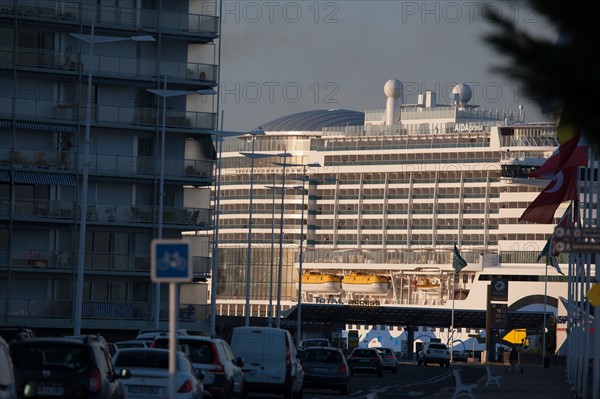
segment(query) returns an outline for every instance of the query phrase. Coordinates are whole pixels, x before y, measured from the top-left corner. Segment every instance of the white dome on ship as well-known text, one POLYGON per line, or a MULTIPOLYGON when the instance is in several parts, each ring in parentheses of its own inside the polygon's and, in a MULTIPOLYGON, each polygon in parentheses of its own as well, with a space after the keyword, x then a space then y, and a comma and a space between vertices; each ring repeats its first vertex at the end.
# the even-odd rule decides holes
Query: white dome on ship
POLYGON ((452 91, 453 96, 455 101, 459 101, 457 103, 464 104, 468 103, 472 97, 472 90, 470 86, 466 84, 462 83, 460 83, 455 86, 452 91))
POLYGON ((387 81, 384 87, 384 91, 385 95, 389 98, 401 98, 403 95, 403 86, 402 82, 396 79, 392 79, 387 81))

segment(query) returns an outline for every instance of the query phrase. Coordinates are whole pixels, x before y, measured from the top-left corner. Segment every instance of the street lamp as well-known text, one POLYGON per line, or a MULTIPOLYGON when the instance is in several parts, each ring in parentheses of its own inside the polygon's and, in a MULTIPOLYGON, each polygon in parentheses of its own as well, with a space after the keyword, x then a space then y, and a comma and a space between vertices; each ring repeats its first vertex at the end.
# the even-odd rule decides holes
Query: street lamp
MULTIPOLYGON (((164 78, 163 89, 147 89, 147 91, 162 98, 162 118, 160 163, 159 192, 159 203, 157 227, 157 239, 162 239, 163 227, 164 191, 165 156, 166 134, 166 115, 167 111, 166 104, 166 99, 172 97, 183 96, 191 94, 215 94, 204 91, 199 91, 167 90, 167 78, 165 74, 164 78)), ((170 308, 169 323, 170 327, 169 344, 169 397, 174 399, 175 385, 176 359, 176 324, 177 316, 174 303, 170 308)), ((155 283, 155 291, 154 302, 155 308, 154 313, 155 317, 154 322, 155 328, 159 329, 160 319, 160 282, 155 283)), ((176 297, 176 283, 169 283, 169 295, 170 301, 174 301, 176 297)))
MULTIPOLYGON (((165 74, 163 84, 163 89, 147 89, 147 91, 162 98, 162 123, 160 147, 160 164, 159 168, 160 172, 159 183, 159 208, 157 226, 157 239, 161 239, 163 231, 164 188, 165 156, 166 134, 166 102, 167 98, 182 96, 193 94, 214 94, 214 91, 209 93, 204 90, 193 91, 175 90, 167 90, 167 78, 165 74)), ((155 283, 154 306, 154 328, 158 329, 160 322, 160 283, 155 283)))
POLYGON ((103 36, 94 36, 95 19, 91 22, 91 35, 71 33, 70 35, 81 41, 88 43, 90 60, 88 68, 85 126, 84 157, 82 176, 82 188, 80 206, 81 214, 78 249, 78 258, 74 323, 74 335, 81 335, 81 328, 83 297, 84 271, 84 258, 86 236, 87 220, 89 161, 90 153, 89 155, 91 120, 92 75, 92 66, 93 48, 94 44, 98 44, 125 41, 146 42, 154 42, 155 40, 152 36, 146 35, 125 37, 103 36))
POLYGON ((242 132, 209 130, 209 134, 214 135, 218 144, 217 155, 217 169, 216 173, 217 183, 215 198, 214 225, 213 251, 212 254, 211 277, 211 303, 210 326, 211 336, 216 336, 216 299, 217 281, 218 267, 219 233, 220 208, 221 188, 222 151, 222 145, 225 138, 240 136, 247 133, 242 132))
POLYGON ((279 328, 281 319, 281 305, 282 285, 283 263, 283 235, 284 213, 285 184, 286 178, 286 169, 288 166, 299 167, 303 167, 303 173, 305 176, 307 167, 320 167, 321 165, 317 163, 305 164, 299 164, 287 163, 285 159, 283 163, 276 162, 273 164, 283 167, 282 182, 281 190, 282 190, 280 225, 279 259, 278 272, 278 283, 277 298, 276 327, 279 328))
MULTIPOLYGON (((305 187, 305 182, 309 182, 309 189, 310 187, 310 183, 315 182, 313 183, 321 182, 336 181, 336 178, 312 179, 305 175, 306 173, 306 168, 305 166, 304 175, 297 180, 302 181, 302 185, 293 187, 296 189, 302 189, 301 223, 299 251, 298 285, 297 304, 297 346, 299 347, 301 336, 301 318, 302 296, 302 287, 303 265, 303 249, 304 227, 304 209, 305 187)), ((319 167, 322 165, 316 164, 309 164, 310 167, 319 167)))

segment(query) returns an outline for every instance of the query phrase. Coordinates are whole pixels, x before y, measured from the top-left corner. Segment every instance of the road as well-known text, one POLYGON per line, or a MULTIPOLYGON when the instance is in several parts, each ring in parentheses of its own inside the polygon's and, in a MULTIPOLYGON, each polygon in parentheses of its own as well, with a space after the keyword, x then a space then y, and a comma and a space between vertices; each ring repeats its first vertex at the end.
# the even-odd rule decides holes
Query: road
MULTIPOLYGON (((399 365, 398 373, 394 374, 390 371, 386 371, 383 377, 379 378, 373 374, 356 373, 352 378, 350 395, 340 395, 337 391, 313 389, 304 389, 304 399, 330 399, 334 398, 375 399, 432 398, 430 397, 445 398, 451 396, 455 385, 452 375, 452 368, 442 367, 436 365, 424 366, 419 366, 407 363, 399 365)), ((462 378, 464 383, 474 383, 487 372, 483 368, 464 365, 459 363, 457 367, 461 369, 462 378)), ((249 394, 251 399, 268 398, 267 394, 249 394)))

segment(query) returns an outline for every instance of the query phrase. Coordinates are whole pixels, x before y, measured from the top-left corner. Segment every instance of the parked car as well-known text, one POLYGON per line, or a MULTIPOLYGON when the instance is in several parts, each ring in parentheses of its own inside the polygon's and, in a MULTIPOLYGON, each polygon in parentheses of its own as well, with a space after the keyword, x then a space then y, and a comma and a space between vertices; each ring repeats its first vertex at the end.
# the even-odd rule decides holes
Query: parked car
POLYGON ((34 331, 29 328, 21 326, 0 326, 0 335, 5 341, 8 344, 15 340, 20 340, 37 337, 34 331))
POLYGON ((324 346, 322 347, 311 346, 301 352, 300 357, 304 371, 304 388, 310 387, 314 388, 338 390, 344 395, 349 395, 350 391, 350 371, 344 355, 339 348, 329 347, 324 346))
POLYGON ((0 336, 0 399, 13 399, 17 397, 16 390, 14 372, 9 346, 4 339, 0 336))
POLYGON ((65 336, 62 338, 79 340, 83 341, 84 340, 95 339, 102 343, 106 348, 111 356, 112 357, 118 348, 117 348, 109 343, 107 341, 102 335, 98 334, 90 334, 86 335, 71 335, 65 336))
POLYGON ((246 377, 247 392, 257 392, 274 393, 282 395, 287 399, 301 399, 303 395, 303 388, 304 372, 291 335, 288 330, 266 327, 234 327, 230 343, 233 352, 244 359, 243 371, 246 377))
POLYGON ((394 373, 397 373, 398 369, 397 360, 392 349, 383 347, 376 347, 375 349, 378 351, 382 359, 384 365, 384 369, 390 370, 394 373))
POLYGON ((148 340, 139 339, 135 340, 130 340, 118 341, 114 344, 118 347, 119 351, 120 349, 135 348, 145 348, 150 347, 153 341, 154 340, 148 340))
MULTIPOLYGON (((129 348, 118 351, 113 359, 113 365, 117 370, 128 369, 132 376, 123 383, 127 394, 127 399, 169 398, 169 350, 149 348, 129 348)), ((199 374, 195 371, 189 358, 182 352, 176 351, 175 382, 175 398, 180 399, 201 399, 205 397, 205 392, 199 374)))
POLYGON ((125 399, 125 393, 121 381, 130 377, 129 370, 123 369, 120 373, 116 373, 112 365, 110 356, 105 345, 95 335, 84 339, 50 338, 32 338, 21 341, 13 341, 10 345, 10 349, 14 367, 17 392, 19 397, 45 396, 99 399, 125 399))
POLYGON ((465 351, 452 351, 452 358, 453 362, 467 362, 468 360, 469 354, 465 351))
MULTIPOLYGON (((235 357, 228 343, 222 339, 200 336, 181 336, 177 338, 178 349, 188 355, 193 365, 194 369, 202 371, 204 376, 202 381, 206 390, 210 392, 215 399, 224 399, 241 398, 245 396, 245 378, 242 368, 243 363, 241 359, 235 357)), ((161 336, 155 339, 150 347, 169 349, 169 338, 161 336)))
POLYGON ((384 362, 379 353, 375 348, 355 348, 351 353, 347 360, 350 370, 350 374, 353 375, 357 372, 375 373, 379 377, 383 377, 384 362))
POLYGON ((312 346, 325 347, 332 346, 327 338, 310 338, 312 339, 308 339, 302 340, 300 341, 297 349, 300 350, 304 350, 309 347, 312 346))
POLYGON ((427 366, 428 363, 438 363, 442 366, 449 367, 450 361, 450 354, 449 350, 445 344, 441 343, 434 343, 428 342, 423 344, 423 345, 417 356, 417 361, 418 365, 423 365, 427 366))
MULTIPOLYGON (((153 340, 158 337, 169 337, 169 329, 149 329, 147 330, 140 330, 137 335, 135 339, 138 340, 153 340)), ((183 329, 179 329, 177 332, 177 336, 188 336, 187 330, 183 329)))

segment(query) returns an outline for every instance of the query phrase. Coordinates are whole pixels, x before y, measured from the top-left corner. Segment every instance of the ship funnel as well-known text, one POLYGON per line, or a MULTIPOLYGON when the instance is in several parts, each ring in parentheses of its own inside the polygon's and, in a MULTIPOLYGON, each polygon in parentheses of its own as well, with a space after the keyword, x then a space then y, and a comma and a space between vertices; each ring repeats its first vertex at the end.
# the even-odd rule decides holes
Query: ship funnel
POLYGON ((384 87, 384 92, 387 97, 386 108, 386 117, 385 124, 389 126, 394 125, 400 124, 401 116, 401 111, 403 92, 403 86, 402 82, 396 79, 392 79, 387 82, 384 87))

